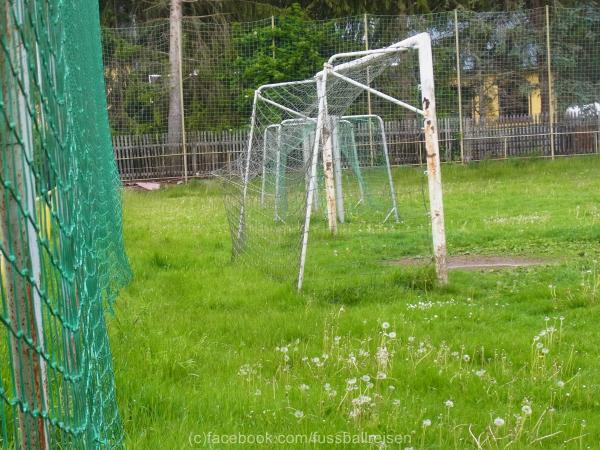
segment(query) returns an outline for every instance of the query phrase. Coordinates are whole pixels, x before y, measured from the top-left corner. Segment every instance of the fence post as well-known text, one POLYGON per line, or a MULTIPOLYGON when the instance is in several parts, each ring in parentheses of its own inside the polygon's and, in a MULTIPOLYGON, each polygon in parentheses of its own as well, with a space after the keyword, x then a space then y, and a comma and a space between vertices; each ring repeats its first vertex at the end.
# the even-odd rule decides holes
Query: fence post
MULTIPOLYGON (((369 138, 370 160, 371 167, 374 165, 374 157, 373 140, 372 123, 369 118, 368 122, 369 138)), ((363 13, 363 18, 365 50, 369 50, 368 18, 367 13, 363 13)), ((367 98, 368 114, 372 115, 371 93, 367 91, 367 98)), ((370 69, 371 68, 367 67, 367 85, 370 85, 370 69)))
POLYGON ((186 133, 185 128, 185 112, 183 90, 183 84, 182 67, 183 63, 182 42, 183 31, 182 30, 182 23, 179 24, 178 31, 178 36, 177 40, 178 46, 178 54, 179 62, 178 66, 179 88, 179 93, 181 108, 181 128, 182 148, 183 160, 184 180, 187 184, 188 178, 187 155, 186 133))
POLYGON ((555 159, 554 127, 554 98, 552 82, 551 56, 550 35, 550 19, 549 6, 545 5, 546 29, 547 64, 548 90, 549 120, 550 134, 551 154, 551 158, 555 159))
POLYGON ((461 72, 460 67, 459 35, 458 30, 458 13, 456 8, 454 11, 455 45, 456 63, 458 98, 459 127, 459 139, 460 153, 461 163, 464 163, 464 152, 463 129, 462 102, 461 72))
POLYGON ((274 33, 275 27, 275 18, 273 14, 271 17, 271 21, 272 41, 271 45, 272 49, 272 58, 275 59, 275 52, 276 48, 275 41, 274 33))

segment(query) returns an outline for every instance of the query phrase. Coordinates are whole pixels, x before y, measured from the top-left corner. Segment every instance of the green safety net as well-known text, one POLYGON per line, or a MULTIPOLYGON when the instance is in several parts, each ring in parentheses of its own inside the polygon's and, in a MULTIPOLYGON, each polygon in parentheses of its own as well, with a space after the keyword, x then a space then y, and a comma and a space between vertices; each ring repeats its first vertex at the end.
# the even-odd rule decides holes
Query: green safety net
POLYGON ((1 265, 0 350, 0 448, 11 449, 121 448, 123 432, 115 397, 114 378, 105 320, 105 307, 111 303, 130 275, 122 239, 120 189, 112 150, 105 99, 97 2, 90 0, 71 1, 53 0, 0 0, 0 189, 0 261, 1 265))

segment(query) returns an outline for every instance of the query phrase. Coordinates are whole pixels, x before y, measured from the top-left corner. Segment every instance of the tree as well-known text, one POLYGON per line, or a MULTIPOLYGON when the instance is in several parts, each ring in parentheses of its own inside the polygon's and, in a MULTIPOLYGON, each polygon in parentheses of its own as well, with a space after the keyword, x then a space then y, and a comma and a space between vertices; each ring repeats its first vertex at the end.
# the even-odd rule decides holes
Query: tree
POLYGON ((167 141, 170 151, 174 153, 182 141, 183 111, 180 80, 181 76, 181 33, 182 11, 182 0, 171 0, 171 7, 169 27, 170 38, 169 49, 169 63, 170 67, 169 82, 169 99, 168 122, 168 132, 167 141))
POLYGON ((326 24, 313 22, 297 3, 286 10, 285 15, 277 17, 273 27, 270 23, 246 32, 238 25, 234 25, 234 43, 237 54, 234 64, 236 71, 232 83, 238 83, 243 97, 237 102, 243 113, 246 113, 252 100, 254 90, 264 84, 285 81, 301 80, 311 77, 321 68, 328 54, 327 50, 327 42, 331 37, 326 24))

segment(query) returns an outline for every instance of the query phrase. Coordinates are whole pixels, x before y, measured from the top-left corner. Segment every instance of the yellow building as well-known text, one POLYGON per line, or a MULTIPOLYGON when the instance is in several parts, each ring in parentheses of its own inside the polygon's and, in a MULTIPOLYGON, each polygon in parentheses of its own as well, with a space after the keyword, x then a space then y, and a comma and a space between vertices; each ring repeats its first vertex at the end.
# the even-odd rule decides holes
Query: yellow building
POLYGON ((511 89, 518 89, 518 87, 514 87, 509 84, 505 84, 501 90, 499 80, 502 77, 495 75, 486 75, 484 79, 483 87, 479 89, 473 88, 472 105, 471 112, 472 116, 475 120, 479 120, 483 112, 484 117, 488 119, 496 119, 503 115, 526 114, 533 117, 538 116, 543 113, 542 91, 540 84, 540 76, 538 72, 529 72, 524 77, 529 84, 529 89, 526 88, 527 94, 519 98, 520 94, 512 92, 511 89), (481 103, 481 96, 484 96, 484 104, 481 103), (484 92, 477 92, 479 90, 484 92))

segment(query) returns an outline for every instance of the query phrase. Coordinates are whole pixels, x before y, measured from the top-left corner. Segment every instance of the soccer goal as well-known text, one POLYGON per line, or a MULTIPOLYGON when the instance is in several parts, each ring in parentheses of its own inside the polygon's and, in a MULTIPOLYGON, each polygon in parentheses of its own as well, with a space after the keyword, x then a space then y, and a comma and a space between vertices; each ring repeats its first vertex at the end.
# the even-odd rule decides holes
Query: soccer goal
MULTIPOLYGON (((384 122, 380 116, 371 114, 331 117, 333 124, 333 133, 332 144, 336 186, 336 209, 338 222, 345 223, 345 212, 342 176, 343 169, 351 170, 358 188, 357 206, 365 203, 369 197, 365 179, 362 172, 369 167, 385 167, 389 185, 389 209, 383 221, 387 221, 392 215, 396 223, 400 221, 385 132, 384 122), (360 150, 357 135, 366 134, 364 130, 368 130, 370 154, 365 158, 360 150)), ((316 128, 316 119, 287 119, 279 124, 271 124, 266 126, 263 133, 263 145, 261 203, 264 207, 268 187, 267 180, 269 173, 273 172, 275 201, 274 210, 274 220, 281 220, 282 207, 285 203, 285 169, 288 155, 297 150, 294 145, 301 145, 304 165, 309 160, 314 143, 316 128)), ((314 201, 318 206, 318 182, 323 179, 322 169, 315 180, 314 201)), ((306 187, 308 191, 310 177, 309 172, 306 172, 306 187)))
POLYGON ((338 224, 371 221, 402 221, 402 205, 398 205, 390 145, 385 119, 397 117, 399 111, 407 111, 423 121, 423 134, 427 168, 430 225, 437 276, 441 283, 447 283, 446 252, 441 177, 436 118, 431 43, 428 33, 421 33, 385 48, 332 55, 313 79, 264 85, 255 90, 250 131, 246 148, 234 169, 229 170, 230 185, 236 186, 228 204, 228 214, 233 242, 234 254, 250 253, 259 255, 251 261, 265 260, 272 271, 286 274, 296 264, 298 290, 303 285, 311 223, 322 224, 332 233, 338 232, 338 224), (404 67, 407 54, 416 59, 414 75, 394 80, 394 73, 404 67), (376 99, 383 114, 374 114, 371 109, 372 99, 376 99), (368 96, 368 108, 364 108, 364 96, 368 96), (403 93, 412 96, 407 100, 401 99, 403 93))

